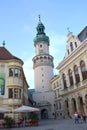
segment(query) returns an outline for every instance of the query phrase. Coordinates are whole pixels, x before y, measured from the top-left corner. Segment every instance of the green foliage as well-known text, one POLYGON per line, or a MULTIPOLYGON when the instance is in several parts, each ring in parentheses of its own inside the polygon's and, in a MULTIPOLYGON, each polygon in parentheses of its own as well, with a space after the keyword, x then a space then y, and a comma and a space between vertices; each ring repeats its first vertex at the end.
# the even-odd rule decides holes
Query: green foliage
POLYGON ((36 113, 32 113, 31 112, 30 117, 33 122, 38 122, 38 114, 36 113))
POLYGON ((11 127, 14 121, 11 117, 6 116, 5 118, 4 116, 4 119, 8 128, 11 127))

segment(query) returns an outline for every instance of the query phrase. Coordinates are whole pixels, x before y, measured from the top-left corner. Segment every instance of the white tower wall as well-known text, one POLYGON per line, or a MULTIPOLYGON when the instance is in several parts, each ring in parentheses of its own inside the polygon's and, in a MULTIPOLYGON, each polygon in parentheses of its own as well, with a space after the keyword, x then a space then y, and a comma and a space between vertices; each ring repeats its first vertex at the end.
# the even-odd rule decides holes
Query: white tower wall
POLYGON ((34 76, 35 81, 34 79, 35 83, 35 90, 42 91, 46 91, 50 89, 49 87, 49 83, 50 81, 53 77, 53 68, 50 66, 37 66, 39 67, 35 68, 34 74, 35 78, 34 76))
POLYGON ((49 47, 47 43, 43 41, 42 42, 38 42, 36 45, 35 51, 36 55, 42 54, 46 53, 44 54, 49 54, 49 47))

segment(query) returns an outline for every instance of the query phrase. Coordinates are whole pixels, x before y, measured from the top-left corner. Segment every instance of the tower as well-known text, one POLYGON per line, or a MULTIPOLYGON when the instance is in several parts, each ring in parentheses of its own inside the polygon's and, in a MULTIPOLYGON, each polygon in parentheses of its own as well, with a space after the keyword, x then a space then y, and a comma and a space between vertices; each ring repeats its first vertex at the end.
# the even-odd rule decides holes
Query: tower
POLYGON ((54 68, 53 62, 53 58, 49 53, 49 37, 45 34, 44 29, 45 31, 45 26, 43 24, 40 19, 40 15, 39 17, 39 21, 36 30, 37 28, 37 33, 35 38, 34 41, 35 51, 35 55, 33 59, 33 63, 34 75, 35 89, 35 93, 33 95, 34 100, 35 100, 38 107, 40 107, 41 111, 41 118, 51 118, 53 111, 53 100, 54 102, 53 96, 53 92, 50 87, 50 81, 53 77, 54 76, 53 71, 53 66, 54 68), (49 114, 48 112, 49 110, 49 114))

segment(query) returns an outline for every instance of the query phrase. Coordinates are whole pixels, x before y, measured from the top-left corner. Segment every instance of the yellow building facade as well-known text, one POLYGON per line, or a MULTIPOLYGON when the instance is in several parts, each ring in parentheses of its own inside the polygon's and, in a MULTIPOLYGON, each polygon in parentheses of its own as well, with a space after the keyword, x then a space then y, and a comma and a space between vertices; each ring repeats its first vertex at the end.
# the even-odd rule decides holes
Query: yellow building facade
POLYGON ((0 107, 9 108, 7 109, 12 110, 22 105, 23 104, 24 106, 24 104, 28 105, 28 87, 29 87, 26 80, 23 69, 23 61, 20 59, 14 56, 3 46, 4 47, 0 47, 0 107))

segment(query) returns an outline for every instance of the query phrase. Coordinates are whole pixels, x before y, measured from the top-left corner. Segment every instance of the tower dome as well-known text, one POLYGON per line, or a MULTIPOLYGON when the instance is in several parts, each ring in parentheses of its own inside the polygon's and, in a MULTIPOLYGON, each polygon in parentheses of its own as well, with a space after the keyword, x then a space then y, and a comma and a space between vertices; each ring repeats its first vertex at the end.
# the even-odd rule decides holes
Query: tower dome
POLYGON ((36 28, 37 32, 36 37, 34 39, 34 45, 36 46, 37 43, 43 41, 47 42, 49 46, 49 37, 47 36, 46 35, 44 31, 45 30, 45 26, 43 24, 40 19, 40 15, 39 17, 39 21, 38 24, 36 28))

